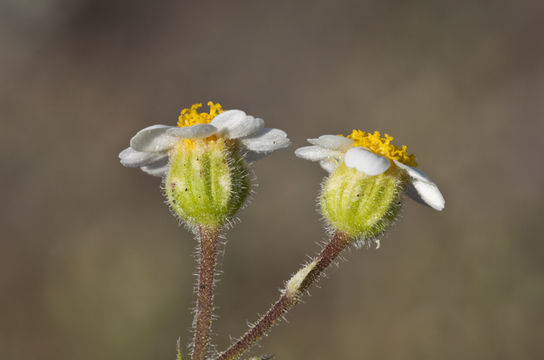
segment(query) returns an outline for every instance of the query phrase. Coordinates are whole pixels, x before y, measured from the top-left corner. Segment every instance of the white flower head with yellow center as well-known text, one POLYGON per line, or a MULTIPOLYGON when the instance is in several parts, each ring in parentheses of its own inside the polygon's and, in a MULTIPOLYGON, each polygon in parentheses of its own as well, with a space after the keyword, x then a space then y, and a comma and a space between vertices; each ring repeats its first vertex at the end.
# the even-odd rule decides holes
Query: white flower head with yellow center
POLYGON ((401 149, 390 143, 395 139, 387 134, 382 138, 380 132, 369 133, 359 130, 354 130, 347 138, 340 135, 324 135, 314 139, 307 139, 314 146, 301 147, 295 151, 296 156, 313 161, 319 161, 322 168, 331 173, 343 162, 348 168, 352 168, 369 176, 375 176, 383 173, 388 170, 391 166, 395 166, 405 171, 420 198, 424 203, 437 210, 443 210, 445 203, 444 198, 434 182, 418 168, 415 156, 407 153, 407 148, 404 144, 401 149))
POLYGON ((175 213, 189 225, 205 226, 211 228, 221 228, 244 204, 251 188, 249 172, 246 163, 259 159, 275 151, 288 147, 291 144, 284 131, 277 129, 264 128, 264 121, 239 110, 231 110, 223 111, 221 105, 208 102, 209 112, 197 112, 202 104, 195 104, 189 109, 183 109, 179 117, 178 126, 156 125, 148 127, 138 132, 130 141, 130 146, 119 154, 121 164, 128 167, 138 167, 145 172, 155 176, 164 176, 164 187, 168 202, 175 213))
POLYGON ((277 150, 283 149, 289 146, 290 142, 285 132, 278 129, 264 128, 264 120, 246 114, 243 110, 231 110, 223 111, 221 105, 208 102, 209 113, 197 111, 203 104, 192 105, 190 109, 183 109, 179 117, 178 126, 158 125, 149 126, 139 131, 130 141, 130 146, 119 154, 121 164, 127 167, 138 167, 145 172, 154 176, 162 176, 166 173, 168 166, 168 154, 180 140, 184 140, 187 145, 195 144, 193 140, 207 140, 212 141, 220 137, 233 140, 240 143, 245 160, 251 162, 261 158, 277 150))
POLYGON ((359 130, 355 130, 346 137, 340 135, 324 135, 314 139, 307 139, 313 146, 302 147, 294 151, 297 157, 318 162, 330 175, 323 186, 320 201, 323 215, 334 229, 343 231, 355 237, 370 238, 377 236, 393 223, 402 204, 401 196, 405 192, 416 200, 438 210, 442 210, 446 202, 435 183, 417 167, 415 156, 408 153, 405 145, 399 148, 392 144, 393 137, 386 134, 383 138, 379 132, 369 133, 359 130))

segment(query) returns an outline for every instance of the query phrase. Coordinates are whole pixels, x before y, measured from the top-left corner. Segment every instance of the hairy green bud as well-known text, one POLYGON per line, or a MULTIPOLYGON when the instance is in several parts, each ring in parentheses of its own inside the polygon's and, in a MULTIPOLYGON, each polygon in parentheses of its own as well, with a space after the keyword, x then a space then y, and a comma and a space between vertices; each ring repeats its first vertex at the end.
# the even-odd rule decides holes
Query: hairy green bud
POLYGON ((237 143, 232 140, 216 137, 204 139, 183 139, 178 142, 170 155, 170 167, 164 181, 167 199, 168 203, 176 214, 190 225, 205 226, 211 228, 218 228, 222 226, 244 205, 250 191, 250 181, 247 166, 239 151, 237 143))
POLYGON ((320 204, 323 216, 334 230, 344 232, 354 239, 371 239, 381 234, 390 225, 394 222, 402 205, 402 197, 405 181, 405 175, 397 167, 393 166, 383 173, 375 176, 370 176, 351 168, 342 163, 326 180, 322 188, 320 199, 320 204))

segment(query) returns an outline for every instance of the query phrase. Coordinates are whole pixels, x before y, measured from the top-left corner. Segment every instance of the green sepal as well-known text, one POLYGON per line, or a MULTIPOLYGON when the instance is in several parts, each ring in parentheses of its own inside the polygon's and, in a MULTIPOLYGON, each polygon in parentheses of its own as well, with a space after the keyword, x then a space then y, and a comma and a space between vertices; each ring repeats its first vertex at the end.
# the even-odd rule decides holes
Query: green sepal
POLYGON ((165 188, 168 203, 176 214, 190 225, 204 226, 212 228, 218 228, 224 225, 244 204, 250 192, 250 181, 247 166, 239 151, 238 145, 235 141, 222 138, 211 140, 180 140, 170 155, 170 167, 165 179, 165 188))
POLYGON ((334 230, 343 232, 349 235, 354 239, 371 239, 381 234, 390 225, 394 222, 402 205, 402 195, 405 183, 405 176, 397 167, 392 166, 385 172, 376 176, 370 176, 351 168, 342 163, 326 180, 322 188, 320 199, 320 204, 323 216, 334 230))

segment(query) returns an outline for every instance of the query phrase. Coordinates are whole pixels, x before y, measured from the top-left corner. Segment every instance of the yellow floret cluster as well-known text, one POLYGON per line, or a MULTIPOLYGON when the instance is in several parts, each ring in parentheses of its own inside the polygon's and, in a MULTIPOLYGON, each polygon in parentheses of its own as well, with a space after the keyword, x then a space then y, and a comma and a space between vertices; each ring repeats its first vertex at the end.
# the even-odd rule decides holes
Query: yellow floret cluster
POLYGON ((354 141, 354 146, 359 147, 364 147, 375 153, 386 157, 392 160, 396 160, 402 163, 413 167, 417 167, 416 157, 412 154, 408 154, 406 145, 403 145, 401 149, 390 143, 395 139, 387 134, 383 138, 378 130, 373 133, 369 133, 359 130, 354 130, 351 134, 346 137, 354 141))
POLYGON ((215 104, 211 101, 206 104, 209 108, 209 113, 203 112, 198 113, 198 109, 202 107, 202 103, 192 105, 191 108, 187 108, 182 110, 177 123, 178 127, 184 127, 191 126, 197 124, 206 124, 210 123, 213 118, 224 111, 219 103, 215 104))

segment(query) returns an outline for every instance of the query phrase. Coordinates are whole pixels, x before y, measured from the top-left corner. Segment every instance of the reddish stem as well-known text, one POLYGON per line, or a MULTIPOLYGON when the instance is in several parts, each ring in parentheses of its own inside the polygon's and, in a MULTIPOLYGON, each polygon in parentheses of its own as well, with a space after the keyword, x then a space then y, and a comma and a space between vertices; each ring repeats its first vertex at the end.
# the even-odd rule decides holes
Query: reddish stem
POLYGON ((217 253, 218 230, 199 227, 199 240, 200 250, 198 288, 197 308, 193 324, 193 328, 195 332, 194 337, 192 356, 192 360, 204 360, 207 354, 210 341, 210 335, 213 307, 213 293, 215 269, 217 253))
MULTIPOLYGON (((299 302, 298 296, 290 294, 286 290, 260 320, 255 324, 240 338, 227 349, 218 356, 215 360, 232 360, 236 359, 249 349, 264 335, 268 332, 276 322, 295 305, 299 302)), ((344 233, 337 232, 330 241, 320 253, 316 259, 317 261, 315 265, 302 281, 297 294, 301 293, 308 289, 320 276, 323 272, 338 256, 350 243, 352 239, 344 233)))

